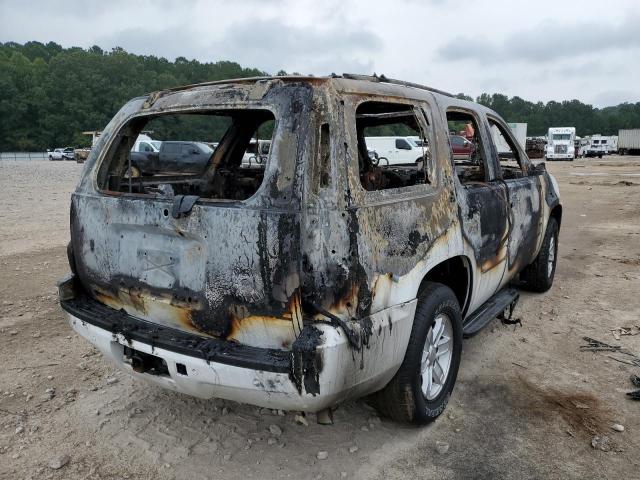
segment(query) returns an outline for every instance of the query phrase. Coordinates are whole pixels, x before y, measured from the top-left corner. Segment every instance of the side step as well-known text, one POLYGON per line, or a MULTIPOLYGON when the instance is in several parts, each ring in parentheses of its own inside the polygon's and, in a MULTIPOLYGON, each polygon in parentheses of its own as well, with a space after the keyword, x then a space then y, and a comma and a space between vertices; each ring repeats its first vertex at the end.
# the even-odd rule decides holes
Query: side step
POLYGON ((465 321, 463 327, 463 336, 466 338, 473 336, 478 332, 507 308, 519 299, 519 294, 517 290, 507 287, 494 295, 468 317, 465 321))

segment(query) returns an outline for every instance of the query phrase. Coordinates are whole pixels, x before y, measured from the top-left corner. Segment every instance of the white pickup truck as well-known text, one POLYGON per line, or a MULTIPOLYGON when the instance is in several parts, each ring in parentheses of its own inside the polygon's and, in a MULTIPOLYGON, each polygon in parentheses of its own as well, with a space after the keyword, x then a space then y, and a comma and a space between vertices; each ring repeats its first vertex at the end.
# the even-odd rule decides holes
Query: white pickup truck
POLYGON ((48 157, 50 161, 59 160, 74 160, 74 149, 70 147, 64 148, 57 148, 52 151, 48 151, 48 157))

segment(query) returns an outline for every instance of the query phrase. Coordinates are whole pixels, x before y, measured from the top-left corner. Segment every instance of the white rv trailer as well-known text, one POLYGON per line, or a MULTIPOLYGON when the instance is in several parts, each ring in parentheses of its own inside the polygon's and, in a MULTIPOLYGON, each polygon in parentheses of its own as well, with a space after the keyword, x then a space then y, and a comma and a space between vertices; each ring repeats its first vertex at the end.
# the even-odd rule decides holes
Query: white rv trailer
POLYGON ((546 154, 545 153, 546 160, 573 160, 575 157, 575 148, 574 143, 576 130, 575 127, 551 127, 548 131, 546 154))
POLYGON ((601 158, 609 153, 609 137, 600 135, 601 134, 595 134, 590 137, 590 142, 586 154, 587 157, 597 157, 601 158))

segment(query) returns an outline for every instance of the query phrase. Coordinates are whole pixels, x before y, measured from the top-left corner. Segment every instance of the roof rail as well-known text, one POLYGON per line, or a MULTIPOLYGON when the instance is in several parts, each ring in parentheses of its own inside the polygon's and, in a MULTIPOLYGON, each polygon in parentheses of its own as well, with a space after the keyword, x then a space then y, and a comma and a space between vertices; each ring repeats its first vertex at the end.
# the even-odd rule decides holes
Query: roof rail
POLYGON ((388 78, 383 75, 378 76, 374 72, 374 75, 367 75, 343 73, 342 76, 346 79, 360 80, 381 83, 386 83, 416 88, 451 97, 456 98, 454 94, 437 89, 416 83, 388 78))

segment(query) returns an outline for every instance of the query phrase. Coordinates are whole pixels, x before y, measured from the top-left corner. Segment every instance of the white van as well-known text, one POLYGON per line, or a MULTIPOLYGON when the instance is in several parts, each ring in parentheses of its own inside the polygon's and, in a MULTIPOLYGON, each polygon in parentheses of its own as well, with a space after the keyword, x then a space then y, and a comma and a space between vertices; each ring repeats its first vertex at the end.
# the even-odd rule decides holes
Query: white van
POLYGON ((380 136, 378 137, 365 137, 365 141, 368 151, 375 151, 380 160, 380 166, 387 164, 413 164, 422 160, 424 155, 428 148, 425 142, 418 137, 413 136, 409 137, 393 136, 380 136))

